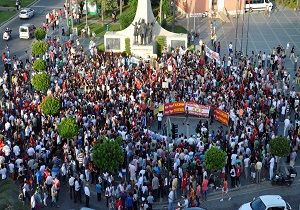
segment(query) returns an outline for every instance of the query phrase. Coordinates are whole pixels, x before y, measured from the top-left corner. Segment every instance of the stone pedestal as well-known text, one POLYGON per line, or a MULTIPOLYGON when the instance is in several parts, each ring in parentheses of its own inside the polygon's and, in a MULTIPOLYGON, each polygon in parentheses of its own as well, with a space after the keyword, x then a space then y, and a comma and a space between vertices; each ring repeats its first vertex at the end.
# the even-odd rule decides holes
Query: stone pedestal
POLYGON ((149 57, 155 56, 156 52, 156 40, 155 42, 157 36, 164 36, 166 39, 166 46, 168 49, 182 46, 187 48, 187 34, 179 34, 167 31, 159 25, 155 18, 153 14, 150 0, 139 0, 135 17, 133 23, 131 24, 125 29, 121 31, 112 32, 108 32, 104 35, 104 39, 105 49, 108 51, 121 52, 125 51, 125 39, 128 38, 130 39, 131 54, 138 56, 151 56, 149 57), (134 32, 135 30, 135 23, 140 23, 143 19, 148 25, 148 23, 152 25, 152 45, 137 45, 135 42, 134 32))

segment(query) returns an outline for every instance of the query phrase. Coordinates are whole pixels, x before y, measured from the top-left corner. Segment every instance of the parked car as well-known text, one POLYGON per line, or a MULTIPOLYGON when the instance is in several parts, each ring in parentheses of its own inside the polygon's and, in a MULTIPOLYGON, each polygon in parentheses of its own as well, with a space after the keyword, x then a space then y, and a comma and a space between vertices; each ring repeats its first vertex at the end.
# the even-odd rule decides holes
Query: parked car
POLYGON ((19 18, 22 19, 28 19, 34 16, 34 10, 30 8, 24 8, 20 11, 19 18))
POLYGON ((199 207, 190 207, 188 208, 183 209, 185 210, 206 210, 206 209, 199 207))
POLYGON ((238 209, 241 210, 269 210, 273 209, 280 210, 292 210, 291 206, 285 201, 283 199, 280 195, 264 195, 256 198, 251 202, 244 204, 238 209))

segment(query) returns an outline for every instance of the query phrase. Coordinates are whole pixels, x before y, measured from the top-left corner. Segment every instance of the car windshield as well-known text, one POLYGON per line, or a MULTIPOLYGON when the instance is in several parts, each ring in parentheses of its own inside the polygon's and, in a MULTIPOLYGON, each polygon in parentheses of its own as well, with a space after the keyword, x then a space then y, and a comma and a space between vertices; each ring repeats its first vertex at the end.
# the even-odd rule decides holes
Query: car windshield
POLYGON ((27 28, 22 28, 24 27, 20 28, 20 32, 27 32, 27 28))
POLYGON ((19 12, 22 14, 26 14, 28 12, 24 11, 19 12))
POLYGON ((256 199, 250 203, 251 208, 254 210, 265 210, 266 208, 265 204, 264 204, 260 198, 258 198, 256 199))

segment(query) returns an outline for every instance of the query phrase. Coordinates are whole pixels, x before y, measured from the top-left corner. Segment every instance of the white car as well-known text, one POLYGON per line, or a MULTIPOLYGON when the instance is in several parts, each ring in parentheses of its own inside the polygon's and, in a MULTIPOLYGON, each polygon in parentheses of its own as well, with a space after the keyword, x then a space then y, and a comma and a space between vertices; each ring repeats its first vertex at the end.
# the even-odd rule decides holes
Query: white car
POLYGON ((256 198, 251 202, 244 204, 238 209, 241 210, 274 210, 272 209, 281 210, 292 210, 291 206, 286 202, 283 199, 280 195, 264 195, 257 198, 256 198))
POLYGON ((24 8, 20 11, 19 18, 22 19, 28 19, 34 16, 34 10, 30 8, 24 8))

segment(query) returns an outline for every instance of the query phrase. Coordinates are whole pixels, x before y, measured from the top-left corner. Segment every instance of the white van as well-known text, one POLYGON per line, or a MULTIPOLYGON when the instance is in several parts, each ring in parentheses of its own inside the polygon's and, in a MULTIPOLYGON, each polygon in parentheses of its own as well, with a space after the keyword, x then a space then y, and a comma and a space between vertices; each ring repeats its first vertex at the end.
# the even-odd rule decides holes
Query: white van
POLYGON ((249 11, 250 8, 252 8, 252 10, 266 10, 267 6, 269 10, 269 7, 273 8, 273 3, 269 0, 245 0, 245 10, 248 11, 249 11))
POLYGON ((34 32, 36 28, 33 24, 24 24, 20 26, 19 29, 19 38, 22 39, 29 39, 34 37, 34 32))

